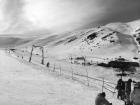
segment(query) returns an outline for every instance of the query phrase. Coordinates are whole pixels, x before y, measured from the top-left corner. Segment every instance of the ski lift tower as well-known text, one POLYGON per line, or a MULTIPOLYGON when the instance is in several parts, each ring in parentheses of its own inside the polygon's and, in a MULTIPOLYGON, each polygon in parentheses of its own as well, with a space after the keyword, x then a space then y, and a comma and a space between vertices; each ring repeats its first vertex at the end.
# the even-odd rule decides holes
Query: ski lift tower
POLYGON ((41 64, 45 65, 44 64, 44 47, 42 46, 32 45, 32 47, 30 55, 29 62, 31 62, 33 53, 33 50, 36 48, 40 48, 40 49, 42 53, 42 57, 41 64))

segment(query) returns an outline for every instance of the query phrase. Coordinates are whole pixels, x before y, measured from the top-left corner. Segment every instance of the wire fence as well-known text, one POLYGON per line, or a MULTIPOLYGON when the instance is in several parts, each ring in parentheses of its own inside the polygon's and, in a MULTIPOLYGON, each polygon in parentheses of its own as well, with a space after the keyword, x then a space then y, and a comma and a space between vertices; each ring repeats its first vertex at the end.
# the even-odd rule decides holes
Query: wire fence
MULTIPOLYGON (((100 88, 102 92, 107 91, 111 92, 113 95, 117 92, 115 90, 116 84, 112 82, 105 80, 105 78, 98 78, 89 76, 89 74, 88 69, 85 69, 85 73, 84 74, 76 72, 74 71, 76 71, 74 67, 72 65, 69 69, 71 70, 67 71, 65 67, 64 69, 63 66, 59 64, 54 63, 49 65, 46 64, 42 66, 45 66, 46 70, 49 70, 47 71, 52 72, 58 74, 60 76, 67 77, 65 78, 70 78, 75 81, 77 81, 87 86, 92 87, 96 86, 96 87, 100 88)), ((18 58, 26 61, 29 62, 28 59, 24 59, 26 58, 30 58, 28 57, 24 57, 14 52, 10 53, 10 55, 11 55, 18 58)), ((30 62, 37 65, 42 65, 35 61, 30 62)), ((9 51, 8 52, 9 54, 9 51)))

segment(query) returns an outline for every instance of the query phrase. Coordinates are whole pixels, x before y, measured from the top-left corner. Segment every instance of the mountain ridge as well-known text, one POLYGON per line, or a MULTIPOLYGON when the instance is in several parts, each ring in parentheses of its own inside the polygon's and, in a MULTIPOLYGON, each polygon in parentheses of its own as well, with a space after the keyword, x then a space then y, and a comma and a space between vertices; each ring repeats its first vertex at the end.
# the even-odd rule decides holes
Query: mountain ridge
POLYGON ((54 56, 61 59, 65 58, 69 58, 71 56, 77 57, 86 56, 87 59, 90 59, 95 57, 100 58, 98 57, 113 59, 121 56, 127 59, 133 60, 132 59, 135 57, 139 57, 140 47, 139 49, 140 39, 140 20, 137 20, 135 21, 124 23, 119 22, 115 23, 110 23, 106 25, 93 28, 86 29, 78 31, 71 32, 60 34, 56 34, 37 38, 22 46, 21 44, 20 48, 22 49, 22 47, 29 46, 33 45, 44 46, 45 49, 47 49, 47 54, 51 56, 54 56))
POLYGON ((140 32, 139 34, 137 30, 139 30, 140 28, 139 23, 140 25, 140 20, 137 20, 133 22, 123 23, 111 23, 104 26, 101 26, 84 30, 84 31, 75 32, 71 33, 66 37, 64 38, 60 38, 60 39, 55 41, 50 44, 49 44, 44 47, 48 48, 48 53, 62 57, 74 55, 72 56, 91 56, 89 57, 96 56, 102 56, 107 58, 110 57, 112 58, 122 56, 129 59, 131 56, 131 59, 136 56, 138 57, 139 56, 138 51, 139 53, 139 46, 140 32), (56 52, 57 50, 57 54, 56 52))

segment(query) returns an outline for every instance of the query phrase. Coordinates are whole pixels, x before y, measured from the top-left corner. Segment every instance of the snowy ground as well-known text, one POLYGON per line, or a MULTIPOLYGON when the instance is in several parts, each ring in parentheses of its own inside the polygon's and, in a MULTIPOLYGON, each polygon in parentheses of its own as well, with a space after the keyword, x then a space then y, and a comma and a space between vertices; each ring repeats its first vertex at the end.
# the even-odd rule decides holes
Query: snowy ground
MULTIPOLYGON (((89 88, 75 81, 69 80, 59 77, 46 73, 45 73, 41 70, 37 70, 40 68, 32 68, 32 66, 27 65, 23 64, 17 60, 6 55, 4 51, 0 51, 0 101, 0 105, 94 105, 94 101, 97 94, 97 93, 101 90, 97 88, 89 88)), ((114 104, 112 105, 123 105, 123 102, 116 100, 116 97, 108 96, 108 100, 114 104)))

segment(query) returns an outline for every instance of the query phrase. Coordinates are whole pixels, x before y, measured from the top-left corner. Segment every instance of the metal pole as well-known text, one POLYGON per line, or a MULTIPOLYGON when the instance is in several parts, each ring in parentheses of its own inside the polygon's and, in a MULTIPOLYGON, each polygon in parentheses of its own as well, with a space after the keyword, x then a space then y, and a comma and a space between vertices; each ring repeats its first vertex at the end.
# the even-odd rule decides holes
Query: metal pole
POLYGON ((103 80, 102 91, 103 93, 104 85, 104 77, 103 80))
POLYGON ((53 72, 55 72, 55 63, 54 65, 53 72))
POLYGON ((72 74, 72 79, 74 79, 73 76, 74 72, 73 74, 73 68, 71 66, 72 74))
POLYGON ((89 87, 89 83, 88 72, 86 68, 87 78, 87 84, 89 87))
POLYGON ((44 64, 44 49, 45 48, 41 47, 42 51, 42 59, 41 64, 45 65, 44 64))
POLYGON ((61 74, 61 70, 62 72, 61 67, 59 64, 60 70, 60 76, 61 74))
POLYGON ((29 60, 30 63, 32 59, 32 55, 34 46, 32 44, 32 48, 29 60))

